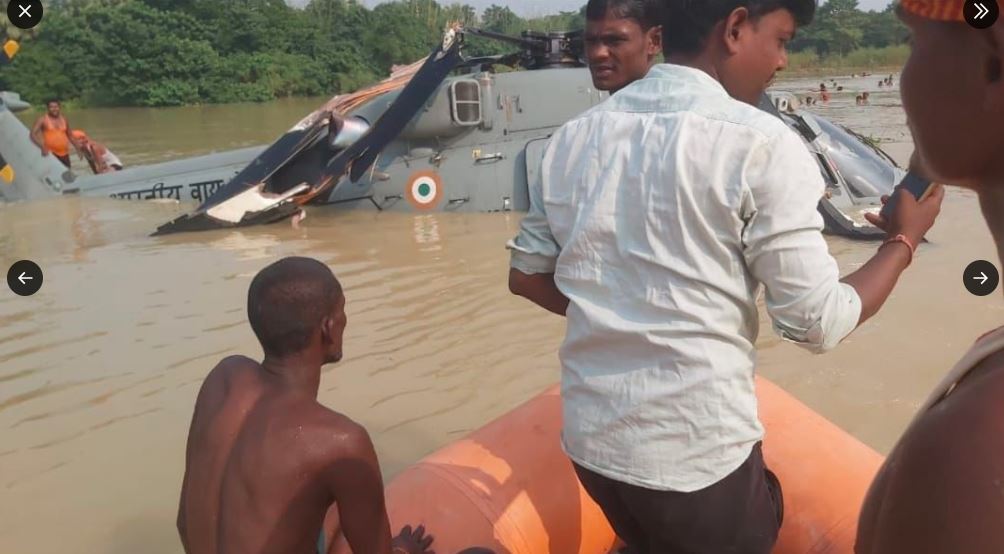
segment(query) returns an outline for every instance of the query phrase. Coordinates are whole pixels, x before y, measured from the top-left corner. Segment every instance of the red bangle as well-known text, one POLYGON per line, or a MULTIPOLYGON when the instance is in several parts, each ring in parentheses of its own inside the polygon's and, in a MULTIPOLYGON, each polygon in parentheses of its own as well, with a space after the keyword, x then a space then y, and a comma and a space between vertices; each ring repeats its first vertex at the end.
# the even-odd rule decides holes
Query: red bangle
POLYGON ((904 234, 899 234, 895 236, 887 239, 882 245, 882 247, 894 243, 901 243, 907 246, 910 252, 910 259, 908 265, 913 262, 912 261, 916 251, 916 247, 904 234))

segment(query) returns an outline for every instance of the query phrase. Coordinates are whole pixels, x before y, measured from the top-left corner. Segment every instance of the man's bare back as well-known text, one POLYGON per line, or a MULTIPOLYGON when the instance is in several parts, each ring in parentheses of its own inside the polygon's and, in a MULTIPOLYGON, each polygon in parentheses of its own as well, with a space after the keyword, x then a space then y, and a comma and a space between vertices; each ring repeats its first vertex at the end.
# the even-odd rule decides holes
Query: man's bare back
MULTIPOLYGON (((284 390, 253 360, 233 356, 220 363, 208 377, 200 393, 192 423, 186 460, 189 469, 183 486, 181 515, 187 523, 186 548, 190 553, 242 552, 315 552, 324 517, 334 501, 330 484, 333 467, 343 465, 360 479, 370 479, 372 487, 383 490, 378 469, 366 463, 368 440, 365 430, 347 418, 320 406, 313 398, 284 390)), ((370 509, 384 509, 381 500, 370 509)), ((384 531, 389 539, 389 526, 384 531)))
POLYGON ((357 554, 424 553, 432 541, 420 526, 414 533, 407 527, 398 537, 391 539, 380 469, 370 437, 360 425, 316 402, 322 364, 339 362, 346 322, 343 291, 328 268, 313 259, 287 258, 261 271, 252 282, 248 303, 249 320, 266 353, 262 363, 238 355, 226 358, 210 372, 199 393, 190 430, 177 526, 185 549, 189 554, 316 554, 325 516, 337 506, 339 531, 357 554))

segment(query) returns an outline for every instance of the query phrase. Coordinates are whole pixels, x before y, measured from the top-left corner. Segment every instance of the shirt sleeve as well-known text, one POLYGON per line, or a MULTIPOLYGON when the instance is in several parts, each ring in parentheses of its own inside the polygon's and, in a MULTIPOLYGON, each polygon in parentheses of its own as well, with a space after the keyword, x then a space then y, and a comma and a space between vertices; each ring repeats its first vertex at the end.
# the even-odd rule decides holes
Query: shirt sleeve
POLYGON ((528 275, 554 273, 557 259, 560 253, 560 247, 555 240, 548 222, 543 199, 542 172, 539 167, 536 176, 529 184, 529 211, 522 221, 517 235, 506 244, 511 253, 510 267, 528 275))
POLYGON ((743 233, 744 256, 753 276, 766 287, 766 306, 778 335, 816 353, 832 349, 856 328, 861 315, 861 300, 854 287, 840 282, 839 268, 822 235, 823 221, 817 207, 824 193, 825 186, 820 169, 800 138, 790 130, 765 141, 751 153, 745 172, 747 189, 742 210, 745 227, 743 233))

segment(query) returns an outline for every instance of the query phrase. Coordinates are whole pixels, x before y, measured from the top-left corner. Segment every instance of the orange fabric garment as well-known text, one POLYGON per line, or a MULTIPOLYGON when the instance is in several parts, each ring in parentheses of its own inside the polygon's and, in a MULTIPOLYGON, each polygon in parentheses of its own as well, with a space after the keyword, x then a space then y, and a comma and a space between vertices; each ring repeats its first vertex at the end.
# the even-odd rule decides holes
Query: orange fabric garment
POLYGON ((965 7, 965 0, 901 0, 900 7, 903 11, 929 19, 940 21, 965 21, 964 11, 965 7))
POLYGON ((67 136, 67 123, 65 118, 61 116, 57 119, 54 119, 47 114, 44 117, 42 125, 43 143, 50 152, 58 156, 67 156, 69 153, 69 140, 67 136))

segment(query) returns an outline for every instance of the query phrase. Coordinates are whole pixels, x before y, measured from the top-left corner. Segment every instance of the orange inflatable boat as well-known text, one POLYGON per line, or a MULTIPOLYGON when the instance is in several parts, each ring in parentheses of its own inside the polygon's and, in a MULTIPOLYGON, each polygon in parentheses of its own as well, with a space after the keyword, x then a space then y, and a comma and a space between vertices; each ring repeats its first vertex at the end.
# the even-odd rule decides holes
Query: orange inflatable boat
MULTIPOLYGON (((435 537, 435 551, 450 554, 472 546, 483 546, 505 554, 608 554, 618 542, 602 513, 582 489, 558 442, 561 425, 560 399, 556 386, 461 440, 425 458, 399 474, 385 489, 393 530, 408 524, 424 524, 435 537)), ((757 380, 761 420, 767 428, 764 449, 767 464, 781 479, 785 500, 785 519, 775 554, 846 554, 852 552, 859 509, 871 481, 882 461, 881 456, 767 380, 757 380)))

